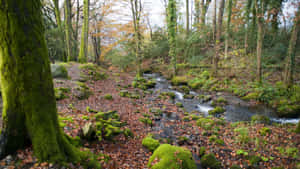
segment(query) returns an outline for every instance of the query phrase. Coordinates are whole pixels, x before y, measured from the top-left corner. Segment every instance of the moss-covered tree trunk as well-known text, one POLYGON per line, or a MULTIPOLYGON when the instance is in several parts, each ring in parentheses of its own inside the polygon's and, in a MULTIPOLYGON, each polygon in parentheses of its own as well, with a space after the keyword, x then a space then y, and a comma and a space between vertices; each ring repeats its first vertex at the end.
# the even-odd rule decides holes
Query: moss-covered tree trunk
POLYGON ((168 17, 167 21, 168 27, 168 40, 170 49, 169 51, 169 55, 171 58, 173 66, 173 75, 175 76, 177 73, 176 62, 177 64, 176 51, 176 37, 177 33, 176 29, 177 25, 177 18, 176 5, 176 1, 174 0, 169 0, 168 7, 168 17))
POLYGON ((195 8, 194 6, 195 10, 195 17, 194 24, 198 32, 199 30, 200 32, 200 11, 201 13, 200 6, 200 0, 195 0, 194 4, 195 8))
POLYGON ((49 59, 44 36, 44 32, 42 20, 41 3, 39 0, 28 0, 24 1, 14 0, 0 0, 0 72, 3 102, 3 110, 2 114, 3 122, 2 130, 0 138, 0 158, 8 154, 14 152, 18 149, 32 143, 34 151, 34 155, 40 160, 60 163, 65 162, 80 162, 85 156, 71 145, 63 133, 59 126, 55 99, 49 59))
POLYGON ((300 133, 300 121, 299 121, 295 132, 298 133, 300 133))
POLYGON ((58 28, 61 30, 62 30, 61 18, 60 15, 59 4, 59 0, 53 0, 55 13, 55 16, 58 28))
POLYGON ((225 0, 220 0, 220 4, 219 8, 218 17, 216 38, 215 45, 215 53, 213 61, 213 75, 216 76, 217 76, 218 67, 219 57, 221 46, 221 41, 222 29, 223 17, 225 4, 225 0))
POLYGON ((293 85, 293 80, 294 82, 293 76, 294 78, 295 57, 296 47, 298 36, 299 31, 300 27, 300 7, 299 5, 298 10, 296 16, 294 20, 294 24, 293 26, 291 38, 289 43, 288 54, 288 55, 286 59, 285 78, 284 76, 285 85, 286 83, 289 87, 293 85))
POLYGON ((245 28, 245 33, 244 44, 245 52, 247 53, 249 52, 248 43, 249 39, 250 23, 250 12, 253 0, 247 0, 246 4, 245 13, 245 23, 246 21, 245 28))
POLYGON ((72 51, 73 51, 72 48, 72 41, 71 43, 72 36, 72 32, 71 9, 71 1, 69 0, 65 0, 65 30, 66 41, 67 51, 67 60, 70 61, 74 61, 74 57, 72 51))
POLYGON ((82 28, 81 37, 81 42, 80 46, 79 59, 78 57, 79 62, 83 63, 87 61, 88 49, 88 41, 89 23, 89 0, 84 0, 84 7, 83 11, 84 15, 84 20, 82 28))
POLYGON ((201 27, 204 27, 205 25, 206 20, 206 16, 209 5, 211 2, 211 0, 201 0, 201 18, 200 16, 201 20, 201 27))

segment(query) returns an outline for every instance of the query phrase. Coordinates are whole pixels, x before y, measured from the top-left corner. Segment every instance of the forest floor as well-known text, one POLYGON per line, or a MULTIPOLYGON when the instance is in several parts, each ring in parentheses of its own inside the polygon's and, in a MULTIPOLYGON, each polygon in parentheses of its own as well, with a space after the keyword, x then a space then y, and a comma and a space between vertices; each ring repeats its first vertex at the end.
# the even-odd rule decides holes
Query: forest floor
MULTIPOLYGON (((117 111, 120 117, 121 121, 128 124, 122 128, 129 128, 134 134, 134 138, 125 138, 124 135, 118 135, 111 140, 93 141, 83 141, 83 147, 88 148, 95 154, 104 154, 110 159, 107 161, 99 159, 101 161, 103 168, 112 169, 143 169, 147 168, 148 160, 152 153, 142 146, 142 140, 150 133, 160 136, 164 131, 157 127, 162 124, 155 120, 156 116, 150 111, 154 109, 160 109, 166 114, 175 114, 175 118, 171 118, 164 120, 164 126, 168 126, 171 132, 170 139, 166 138, 161 138, 160 143, 168 143, 185 147, 193 153, 196 161, 200 160, 197 157, 201 147, 205 147, 207 153, 213 153, 220 162, 224 168, 230 168, 234 163, 242 168, 270 168, 274 167, 293 168, 299 167, 300 157, 299 153, 300 147, 300 135, 293 132, 295 125, 271 125, 259 123, 255 124, 249 123, 230 123, 217 118, 212 118, 213 121, 212 128, 201 127, 197 125, 196 121, 199 117, 183 120, 186 115, 183 109, 173 103, 170 98, 164 99, 154 98, 152 94, 139 89, 133 88, 131 84, 135 76, 135 73, 125 73, 113 68, 108 69, 106 79, 98 80, 93 80, 90 78, 84 83, 94 93, 85 100, 79 100, 74 94, 82 73, 90 75, 86 70, 80 69, 80 65, 73 63, 68 66, 70 79, 54 79, 55 87, 71 88, 71 92, 67 94, 67 98, 58 101, 57 106, 61 122, 65 124, 63 128, 65 132, 72 137, 79 136, 81 127, 90 122, 94 122, 95 112, 87 112, 87 107, 98 111, 105 112, 112 110, 117 111), (136 98, 120 97, 120 90, 123 90, 140 95, 140 98, 136 98), (153 121, 153 125, 146 125, 139 120, 148 116, 153 121), (237 127, 243 131, 246 127, 247 133, 238 132, 237 127), (268 132, 262 134, 262 130, 268 127, 268 132), (106 95, 111 95, 113 99, 106 99, 106 95)), ((39 163, 33 154, 32 147, 27 149, 18 151, 15 155, 8 156, 0 162, 0 168, 57 168, 57 165, 46 163, 39 163)), ((80 165, 73 165, 69 168, 81 168, 80 165)))

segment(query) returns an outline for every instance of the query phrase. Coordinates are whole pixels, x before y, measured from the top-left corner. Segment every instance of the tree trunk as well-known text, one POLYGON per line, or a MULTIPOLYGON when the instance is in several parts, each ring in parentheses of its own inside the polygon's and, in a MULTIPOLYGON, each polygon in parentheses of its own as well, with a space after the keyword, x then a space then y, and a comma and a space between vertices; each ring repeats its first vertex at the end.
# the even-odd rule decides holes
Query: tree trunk
POLYGON ((245 27, 245 35, 244 44, 245 52, 248 53, 249 51, 248 44, 249 38, 249 34, 248 32, 250 31, 249 27, 250 29, 250 24, 249 26, 250 20, 249 22, 250 18, 250 12, 252 4, 252 0, 247 0, 245 16, 246 21, 244 22, 246 22, 245 27))
POLYGON ((59 4, 59 0, 53 0, 55 13, 56 22, 59 29, 62 30, 61 18, 60 15, 59 4))
POLYGON ((84 20, 82 28, 81 37, 80 51, 78 60, 79 60, 80 63, 85 63, 87 61, 88 49, 88 41, 89 23, 89 0, 84 0, 84 6, 83 10, 84 16, 84 20))
POLYGON ((257 20, 258 31, 257 32, 257 46, 256 50, 257 54, 257 68, 256 73, 257 73, 256 77, 258 82, 261 83, 262 79, 262 66, 261 68, 262 62, 261 64, 262 51, 264 35, 263 28, 264 30, 264 2, 260 2, 258 5, 258 0, 255 0, 255 3, 256 13, 258 16, 256 20, 257 20))
POLYGON ((189 0, 186 0, 186 36, 190 35, 189 34, 189 0))
POLYGON ((299 134, 300 132, 300 121, 299 121, 295 132, 299 134))
POLYGON ((218 17, 218 21, 216 37, 215 50, 215 56, 213 60, 213 72, 214 76, 217 76, 218 67, 219 55, 221 47, 221 41, 222 27, 223 17, 225 2, 225 0, 220 0, 220 3, 218 17))
POLYGON ((216 36, 216 28, 217 30, 216 25, 216 21, 217 17, 216 19, 217 15, 216 17, 217 13, 217 8, 216 10, 217 6, 216 3, 217 5, 217 0, 214 1, 213 16, 213 24, 212 22, 213 26, 213 39, 215 42, 216 36))
POLYGON ((200 21, 201 27, 203 27, 205 26, 206 19, 206 15, 209 5, 211 1, 212 0, 208 0, 204 1, 206 0, 201 0, 201 5, 200 3, 201 7, 201 15, 200 19, 201 17, 201 23, 200 21))
POLYGON ((176 1, 174 0, 169 0, 168 7, 168 40, 170 49, 169 51, 169 55, 172 59, 173 69, 173 76, 176 76, 177 74, 177 69, 176 65, 177 61, 176 54, 176 34, 177 36, 176 30, 177 24, 176 7, 176 1))
POLYGON ((16 151, 17 149, 22 148, 31 142, 33 146, 35 156, 41 161, 45 161, 57 163, 70 162, 82 162, 87 159, 86 155, 82 153, 70 144, 66 137, 62 132, 59 125, 50 66, 46 44, 44 37, 44 33, 41 8, 41 2, 37 0, 28 0, 24 1, 14 0, 0 0, 0 58, 0 67, 3 102, 3 125, 0 140, 0 158, 8 154, 16 151))
POLYGON ((229 57, 228 56, 229 40, 231 31, 230 28, 231 19, 232 7, 232 0, 228 0, 227 13, 227 21, 226 30, 225 45, 225 58, 229 57))
POLYGON ((72 51, 72 41, 71 43, 72 36, 72 32, 71 9, 71 4, 70 0, 66 0, 65 3, 65 20, 66 18, 65 25, 65 31, 67 51, 67 60, 70 61, 74 61, 74 59, 72 51))
POLYGON ((194 5, 195 5, 194 9, 195 7, 195 17, 194 24, 196 27, 199 32, 200 30, 200 24, 199 26, 200 22, 200 11, 201 13, 200 8, 200 0, 195 0, 194 5))
POLYGON ((74 54, 75 57, 74 58, 77 62, 78 58, 78 53, 79 55, 78 50, 78 39, 79 25, 80 9, 79 0, 77 0, 77 4, 76 17, 76 25, 74 33, 74 38, 75 42, 74 49, 75 49, 74 54))
POLYGON ((289 43, 288 54, 287 58, 286 59, 285 77, 284 80, 286 85, 287 84, 290 88, 293 84, 293 80, 295 63, 295 56, 297 40, 298 36, 300 20, 299 18, 300 16, 300 7, 298 7, 298 10, 296 16, 294 20, 294 24, 293 26, 291 38, 289 43))

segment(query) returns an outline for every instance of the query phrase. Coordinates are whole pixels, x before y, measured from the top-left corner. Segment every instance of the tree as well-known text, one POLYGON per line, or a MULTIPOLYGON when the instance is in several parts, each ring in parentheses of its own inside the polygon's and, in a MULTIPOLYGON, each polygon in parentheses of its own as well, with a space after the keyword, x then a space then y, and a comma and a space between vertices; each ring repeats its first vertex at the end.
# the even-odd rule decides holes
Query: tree
POLYGON ((64 134, 59 126, 56 104, 49 60, 45 41, 41 9, 41 2, 37 0, 28 0, 24 1, 14 0, 0 0, 0 61, 0 67, 3 102, 3 124, 0 139, 0 158, 4 156, 28 145, 32 142, 35 156, 41 161, 47 161, 57 163, 71 162, 75 163, 90 164, 90 167, 99 168, 99 165, 94 160, 87 162, 88 158, 87 154, 79 151, 68 141, 68 137, 64 134))
POLYGON ((189 0, 186 0, 186 36, 190 35, 189 34, 189 0))
POLYGON ((213 40, 215 40, 216 36, 216 28, 217 30, 216 26, 217 8, 216 10, 217 6, 217 0, 214 1, 213 14, 213 24, 212 22, 213 28, 213 40))
POLYGON ((218 21, 216 37, 215 46, 215 55, 213 61, 213 73, 216 77, 217 74, 218 68, 219 55, 221 46, 221 40, 222 28, 223 16, 225 4, 225 0, 220 0, 220 3, 218 17, 218 21))
POLYGON ((298 3, 298 10, 294 19, 294 24, 293 26, 291 38, 289 43, 288 54, 286 60, 285 76, 284 80, 285 82, 288 86, 292 86, 294 81, 293 79, 295 68, 294 70, 295 64, 295 56, 297 40, 299 31, 300 19, 300 6, 298 3))
POLYGON ((249 29, 250 27, 250 13, 253 2, 253 0, 248 0, 246 1, 245 12, 245 24, 246 22, 245 27, 246 27, 245 32, 245 37, 244 42, 245 52, 248 53, 248 45, 249 33, 247 33, 251 30, 249 29))
POLYGON ((53 0, 55 13, 56 22, 59 29, 60 28, 61 31, 62 29, 61 19, 60 15, 59 4, 59 0, 53 0))
POLYGON ((168 27, 168 40, 170 49, 169 51, 169 55, 171 58, 173 66, 173 75, 175 76, 177 73, 176 62, 177 64, 176 53, 176 37, 177 33, 176 29, 177 25, 177 18, 176 5, 176 1, 174 0, 169 0, 168 7, 168 17, 167 21, 168 27))
POLYGON ((134 35, 135 39, 136 51, 136 59, 138 67, 137 71, 137 75, 140 76, 142 75, 141 68, 142 61, 141 50, 141 46, 142 36, 140 30, 140 25, 142 10, 142 4, 141 0, 130 0, 132 16, 133 17, 134 35))
POLYGON ((88 0, 84 0, 84 9, 83 7, 84 19, 82 28, 81 37, 81 41, 80 48, 79 57, 78 59, 80 63, 83 63, 87 61, 88 49, 88 41, 89 23, 89 5, 90 1, 88 0))
POLYGON ((264 35, 264 19, 265 7, 266 3, 264 2, 267 0, 255 0, 255 8, 257 16, 257 20, 256 18, 258 30, 257 33, 257 46, 256 51, 257 61, 256 65, 257 63, 256 73, 257 73, 256 77, 258 82, 261 83, 262 79, 262 70, 261 63, 262 51, 264 35))
POLYGON ((74 61, 74 57, 72 51, 72 31, 73 33, 72 28, 71 8, 71 4, 70 0, 65 0, 65 31, 66 40, 67 52, 67 60, 70 61, 74 61))
POLYGON ((195 0, 194 5, 195 5, 194 9, 195 7, 195 19, 194 24, 198 31, 200 31, 200 24, 199 26, 200 22, 200 11, 201 13, 200 8, 200 0, 195 0))
POLYGON ((211 0, 201 0, 201 15, 200 19, 201 23, 200 22, 201 26, 201 27, 205 26, 206 16, 207 11, 210 3, 211 3, 211 0))
POLYGON ((225 58, 229 57, 228 56, 229 40, 231 31, 230 28, 231 17, 232 9, 232 0, 228 0, 227 3, 227 20, 226 29, 225 44, 225 58))

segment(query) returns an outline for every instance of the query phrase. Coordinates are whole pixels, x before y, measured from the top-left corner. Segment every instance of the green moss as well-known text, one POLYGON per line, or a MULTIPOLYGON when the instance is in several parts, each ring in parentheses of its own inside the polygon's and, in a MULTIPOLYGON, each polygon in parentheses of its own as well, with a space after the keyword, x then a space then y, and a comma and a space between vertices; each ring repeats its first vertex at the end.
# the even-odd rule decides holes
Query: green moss
POLYGON ((244 150, 240 149, 236 151, 236 154, 239 155, 248 156, 248 152, 244 150))
POLYGON ((183 107, 183 103, 179 102, 177 102, 176 105, 177 107, 181 107, 182 108, 183 107))
POLYGON ((214 115, 224 113, 226 110, 223 108, 218 106, 212 110, 209 110, 209 115, 214 115))
POLYGON ((251 118, 251 122, 254 123, 262 123, 269 124, 270 123, 270 119, 266 116, 260 115, 253 115, 251 118))
POLYGON ((296 129, 295 132, 299 134, 300 132, 300 121, 299 121, 296 129))
POLYGON ((168 96, 172 99, 175 99, 176 96, 174 92, 163 92, 159 95, 164 96, 168 96))
POLYGON ((271 129, 266 127, 264 127, 260 129, 259 132, 262 136, 266 136, 266 135, 271 133, 271 129))
POLYGON ((157 148, 161 145, 160 144, 158 140, 154 139, 153 139, 151 135, 149 135, 142 140, 142 145, 152 152, 157 148))
POLYGON ((231 166, 230 169, 243 169, 239 166, 234 164, 234 165, 231 166))
POLYGON ((167 144, 162 144, 162 145, 158 147, 150 158, 148 163, 148 167, 152 169, 196 169, 196 165, 194 161, 191 153, 189 150, 179 147, 174 146, 167 144), (159 160, 157 162, 153 162, 157 160, 155 159, 159 160))
POLYGON ((215 101, 218 103, 223 104, 227 104, 228 103, 226 99, 222 97, 220 97, 215 101))
POLYGON ((128 128, 126 128, 123 132, 124 136, 127 138, 131 137, 132 139, 134 136, 134 135, 132 131, 128 128))
POLYGON ((249 161, 251 165, 258 165, 261 160, 263 160, 258 156, 254 155, 249 157, 249 161))
POLYGON ((87 106, 86 109, 87 112, 92 113, 97 113, 99 111, 89 108, 91 107, 87 106))
POLYGON ((163 113, 163 111, 159 109, 150 109, 149 111, 155 115, 156 116, 161 116, 163 113))
POLYGON ((61 64, 51 64, 51 69, 52 77, 55 78, 63 78, 67 79, 68 77, 68 72, 65 66, 61 64))
POLYGON ((184 116, 182 120, 186 122, 189 122, 190 121, 190 117, 188 116, 184 116))
POLYGON ((106 112, 99 112, 95 115, 95 119, 98 120, 104 119, 102 120, 114 119, 119 120, 120 117, 119 116, 117 112, 118 111, 110 111, 106 112))
POLYGON ((189 94, 190 92, 190 91, 189 87, 184 85, 185 86, 181 86, 180 89, 181 92, 182 90, 185 94, 189 94))
POLYGON ((78 87, 75 88, 75 94, 74 92, 75 97, 79 99, 80 100, 88 99, 91 94, 92 96, 92 91, 90 91, 89 87, 85 84, 81 82, 77 82, 78 87))
POLYGON ((130 97, 130 94, 128 90, 121 90, 119 94, 121 97, 130 97))
POLYGON ((249 129, 245 127, 242 127, 234 129, 234 132, 238 134, 237 137, 237 141, 244 144, 249 142, 250 140, 249 133, 249 129))
POLYGON ((177 76, 173 77, 171 81, 172 85, 178 86, 179 85, 187 85, 188 84, 188 80, 186 76, 177 76))
POLYGON ((148 125, 152 126, 152 120, 150 118, 146 117, 147 118, 141 118, 138 120, 146 125, 148 125))
POLYGON ((201 119, 197 120, 197 125, 207 130, 211 130, 214 124, 214 121, 212 119, 206 118, 199 118, 201 119))
POLYGON ((217 160, 213 154, 208 154, 204 155, 201 159, 201 166, 205 168, 217 169, 221 168, 221 163, 217 160))
POLYGON ((62 100, 66 98, 68 98, 68 96, 66 94, 70 92, 67 90, 66 89, 68 88, 56 88, 54 89, 55 93, 55 96, 56 100, 62 100))
POLYGON ((202 146, 203 147, 200 147, 198 156, 201 157, 204 155, 205 155, 206 151, 206 148, 202 146))
POLYGON ((113 100, 113 98, 111 94, 106 94, 104 97, 104 99, 109 100, 113 100))
POLYGON ((193 89, 198 89, 203 86, 204 82, 205 83, 203 79, 195 78, 189 81, 188 82, 188 86, 192 88, 193 89))
POLYGON ((185 94, 183 97, 186 99, 193 99, 194 97, 194 95, 189 94, 185 94))

